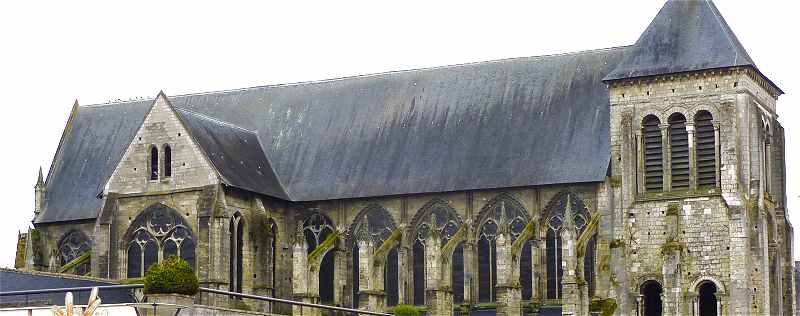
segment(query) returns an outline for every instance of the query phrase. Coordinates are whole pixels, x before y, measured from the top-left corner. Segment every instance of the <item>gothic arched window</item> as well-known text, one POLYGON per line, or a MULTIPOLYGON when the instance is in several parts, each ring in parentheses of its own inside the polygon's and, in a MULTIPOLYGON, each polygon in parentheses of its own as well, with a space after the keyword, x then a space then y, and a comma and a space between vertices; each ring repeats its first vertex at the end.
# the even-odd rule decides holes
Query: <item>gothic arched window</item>
MULTIPOLYGON (((335 231, 332 223, 327 217, 320 213, 314 213, 305 219, 303 223, 303 232, 308 248, 308 253, 310 253, 315 249, 331 235, 335 231)), ((322 259, 319 271, 319 289, 320 301, 324 303, 331 303, 334 299, 334 276, 335 272, 334 261, 334 251, 328 251, 322 259)))
POLYGON ((153 145, 150 149, 150 172, 149 179, 152 180, 158 180, 159 176, 159 164, 158 149, 157 147, 153 145))
POLYGON ((243 272, 243 259, 244 223, 240 213, 237 211, 231 219, 229 224, 230 238, 230 287, 230 291, 240 293, 242 292, 243 272))
POLYGON ((656 192, 663 190, 663 159, 662 136, 659 119, 653 115, 649 115, 642 121, 642 128, 644 164, 644 178, 646 191, 656 192))
POLYGON ((127 278, 142 277, 150 266, 171 255, 176 255, 187 261, 193 268, 195 264, 195 239, 188 225, 177 212, 162 204, 156 204, 143 211, 132 223, 126 235, 128 243, 127 249, 127 278))
MULTIPOLYGON (((477 238, 478 256, 478 261, 479 301, 484 302, 491 302, 496 301, 495 287, 497 284, 497 270, 496 239, 501 230, 507 229, 511 239, 509 242, 515 241, 523 231, 528 222, 528 216, 521 204, 509 197, 503 195, 488 203, 486 207, 481 212, 481 220, 477 238)), ((528 265, 519 267, 523 270, 526 269, 530 270, 530 262, 528 265)))
POLYGON ((430 232, 435 231, 439 236, 440 240, 439 247, 443 246, 453 237, 460 227, 461 222, 453 209, 443 201, 433 201, 422 207, 417 213, 413 221, 415 229, 413 234, 414 238, 412 251, 413 289, 414 305, 425 305, 425 284, 426 280, 425 271, 425 253, 426 241, 430 232))
MULTIPOLYGON (((352 253, 353 301, 354 307, 358 307, 359 297, 359 280, 360 276, 359 241, 368 241, 372 243, 373 251, 379 248, 391 235, 396 227, 389 213, 383 208, 377 205, 371 205, 360 212, 352 226, 350 232, 352 247, 352 253)), ((387 297, 387 305, 392 306, 397 304, 397 284, 398 280, 397 269, 397 251, 393 249, 385 255, 387 255, 384 266, 384 287, 387 297)))
POLYGON ((697 186, 716 186, 716 176, 717 172, 716 159, 716 150, 715 129, 713 123, 713 116, 707 111, 700 111, 695 116, 696 142, 696 166, 697 186))
MULTIPOLYGON (((548 204, 546 208, 545 226, 542 228, 546 230, 546 259, 547 289, 546 293, 547 299, 560 299, 562 296, 562 290, 561 285, 563 274, 562 260, 563 256, 561 234, 565 220, 565 209, 569 200, 575 229, 578 236, 582 233, 589 221, 590 215, 582 200, 573 194, 563 192, 556 195, 548 204)), ((585 254, 584 263, 584 279, 588 283, 590 291, 594 288, 594 242, 590 241, 585 254)))
POLYGON ((674 113, 669 118, 670 152, 671 184, 671 189, 688 189, 690 185, 689 151, 688 144, 688 134, 686 128, 686 120, 685 116, 679 113, 674 113))
MULTIPOLYGON (((91 243, 88 237, 84 234, 78 231, 72 231, 62 237, 58 245, 59 257, 61 267, 90 252, 91 248, 91 243)), ((76 275, 84 275, 91 271, 91 258, 84 260, 73 269, 76 275)))
POLYGON ((164 145, 163 153, 164 157, 164 161, 163 172, 164 177, 171 177, 172 173, 172 159, 171 149, 170 145, 166 144, 168 145, 164 145))

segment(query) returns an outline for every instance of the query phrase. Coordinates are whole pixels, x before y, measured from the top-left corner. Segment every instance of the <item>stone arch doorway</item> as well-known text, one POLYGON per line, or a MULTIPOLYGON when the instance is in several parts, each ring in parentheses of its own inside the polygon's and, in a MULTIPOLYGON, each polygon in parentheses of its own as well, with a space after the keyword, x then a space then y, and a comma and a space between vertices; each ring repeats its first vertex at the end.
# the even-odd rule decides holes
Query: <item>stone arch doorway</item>
POLYGON ((662 299, 663 287, 656 281, 650 280, 643 283, 640 288, 641 301, 640 304, 641 315, 646 316, 662 316, 662 299))
POLYGON ((718 309, 717 288, 713 282, 707 281, 702 283, 698 287, 698 311, 700 316, 718 316, 718 309))

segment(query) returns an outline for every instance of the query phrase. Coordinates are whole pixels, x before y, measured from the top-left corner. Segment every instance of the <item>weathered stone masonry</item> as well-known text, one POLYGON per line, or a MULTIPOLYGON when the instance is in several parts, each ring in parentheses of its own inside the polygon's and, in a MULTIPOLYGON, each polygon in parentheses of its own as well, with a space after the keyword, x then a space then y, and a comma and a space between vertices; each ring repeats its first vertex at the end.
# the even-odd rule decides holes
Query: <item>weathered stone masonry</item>
MULTIPOLYGON (((35 188, 34 229, 20 237, 17 263, 21 268, 117 279, 140 279, 148 267, 174 254, 193 264, 203 287, 385 312, 397 304, 415 304, 435 316, 489 309, 499 315, 522 315, 538 308, 560 308, 563 315, 589 315, 600 307, 617 315, 791 315, 797 307, 792 247, 793 229, 787 218, 785 183, 785 135, 776 113, 777 99, 783 92, 756 67, 712 3, 706 0, 668 1, 635 45, 567 54, 513 59, 314 82, 169 97, 163 93, 151 100, 74 107, 46 181, 41 173, 35 188)), ((195 303, 283 314, 322 315, 318 309, 200 294, 195 303)))

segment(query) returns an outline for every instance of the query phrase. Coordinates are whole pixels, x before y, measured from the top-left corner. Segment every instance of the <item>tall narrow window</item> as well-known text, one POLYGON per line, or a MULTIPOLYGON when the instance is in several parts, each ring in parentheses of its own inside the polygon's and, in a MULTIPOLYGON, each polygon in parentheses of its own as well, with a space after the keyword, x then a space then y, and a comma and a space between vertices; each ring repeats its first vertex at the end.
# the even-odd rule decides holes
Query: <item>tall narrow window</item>
POLYGON ((716 146, 715 141, 715 134, 712 115, 706 111, 700 111, 695 116, 696 140, 696 168, 697 184, 699 187, 706 186, 716 186, 716 155, 715 150, 716 146))
POLYGON ((522 288, 521 293, 523 300, 531 300, 533 295, 532 288, 532 280, 533 276, 532 265, 532 249, 533 241, 528 240, 524 245, 522 251, 520 258, 520 284, 522 288))
POLYGON ((399 279, 398 264, 398 253, 396 248, 392 248, 387 255, 384 271, 385 289, 387 297, 387 306, 395 306, 398 304, 399 298, 398 277, 399 279))
POLYGON ((425 304, 425 254, 424 246, 420 240, 417 240, 414 244, 412 249, 413 255, 413 304, 419 306, 425 304))
POLYGON ((496 285, 496 263, 495 240, 497 229, 497 225, 492 221, 484 225, 478 241, 478 250, 479 302, 490 302, 495 301, 496 297, 494 289, 496 285))
POLYGON ((690 185, 689 152, 688 143, 688 135, 686 129, 686 119, 681 113, 675 113, 669 117, 669 126, 671 161, 670 165, 671 169, 671 187, 673 190, 678 189, 688 189, 690 185))
POLYGON ((243 275, 242 271, 243 247, 243 222, 240 214, 236 213, 230 221, 230 291, 241 293, 242 291, 242 285, 243 275))
POLYGON ((463 243, 459 243, 454 250, 451 263, 452 263, 451 270, 451 281, 453 292, 453 297, 454 303, 459 303, 459 304, 464 302, 464 264, 463 247, 463 243))
POLYGON ((645 181, 645 187, 646 191, 656 192, 663 190, 663 157, 662 138, 659 119, 653 115, 649 115, 644 120, 642 124, 643 128, 644 161, 645 181))
POLYGON ((156 146, 151 146, 150 153, 150 180, 158 180, 159 170, 158 166, 159 162, 158 154, 158 150, 156 146))
MULTIPOLYGON (((320 213, 314 213, 305 219, 303 223, 303 231, 308 247, 307 252, 311 253, 327 239, 335 230, 332 222, 327 217, 320 213)), ((322 259, 318 273, 319 281, 319 295, 321 303, 333 303, 334 295, 335 253, 334 248, 327 251, 322 259)))
POLYGON ((171 165, 172 167, 171 158, 171 148, 169 145, 165 145, 164 148, 164 160, 163 173, 164 177, 171 177, 172 170, 171 165))

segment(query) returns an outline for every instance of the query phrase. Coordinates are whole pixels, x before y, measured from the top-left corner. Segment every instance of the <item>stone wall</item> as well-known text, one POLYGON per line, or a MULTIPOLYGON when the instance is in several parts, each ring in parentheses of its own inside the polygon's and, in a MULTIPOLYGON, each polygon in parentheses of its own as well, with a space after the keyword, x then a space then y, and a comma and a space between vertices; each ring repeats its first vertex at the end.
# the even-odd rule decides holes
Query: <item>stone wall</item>
MULTIPOLYGON (((665 292, 678 291, 679 295, 665 295, 664 312, 669 315, 693 312, 696 307, 697 286, 704 282, 713 282, 717 288, 723 314, 759 313, 775 313, 792 305, 793 290, 783 285, 781 275, 787 275, 785 252, 774 249, 785 249, 791 233, 784 233, 789 226, 783 213, 783 144, 780 127, 775 118, 775 93, 756 72, 748 69, 728 69, 666 76, 613 83, 610 89, 612 107, 611 126, 612 166, 612 182, 620 181, 620 194, 614 197, 616 226, 613 230, 614 238, 623 241, 626 247, 621 254, 626 270, 617 272, 612 278, 628 280, 622 289, 628 293, 616 293, 622 311, 636 311, 640 285, 653 279, 663 286, 665 292), (690 152, 694 152, 694 116, 699 110, 712 113, 715 130, 718 175, 715 188, 698 187, 693 178, 689 190, 670 190, 669 118, 674 112, 686 116, 690 152), (655 115, 661 121, 664 179, 664 190, 645 191, 641 123, 647 115, 655 115), (670 205, 675 205, 676 219, 669 221, 670 205), (766 125, 779 127, 770 132, 766 125), (771 262, 778 262, 778 266, 769 267, 771 262)), ((689 155, 691 169, 695 166, 694 153, 689 155)))

